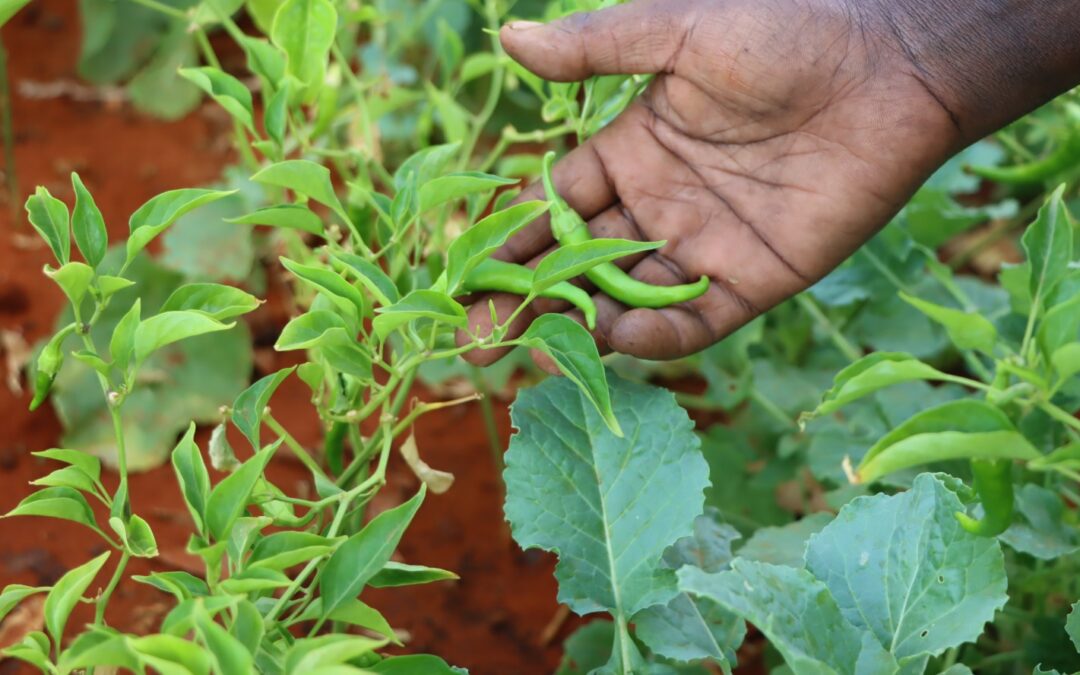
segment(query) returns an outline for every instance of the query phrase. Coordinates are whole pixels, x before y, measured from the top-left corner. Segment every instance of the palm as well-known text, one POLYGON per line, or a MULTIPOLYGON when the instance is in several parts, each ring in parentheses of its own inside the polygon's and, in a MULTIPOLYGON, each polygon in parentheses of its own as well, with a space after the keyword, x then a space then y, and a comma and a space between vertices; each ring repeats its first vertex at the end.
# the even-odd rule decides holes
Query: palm
MULTIPOLYGON (((535 40, 511 29, 504 41, 513 55, 548 78, 573 79, 596 72, 658 71, 647 92, 616 120, 556 166, 555 182, 566 198, 587 219, 595 235, 668 241, 662 249, 644 258, 623 261, 633 276, 653 283, 674 284, 706 274, 713 281, 707 294, 689 304, 654 310, 627 308, 602 295, 596 297, 600 314, 597 337, 602 346, 647 358, 674 358, 702 349, 829 272, 885 223, 952 148, 949 117, 894 54, 872 52, 843 17, 816 13, 795 2, 639 2, 617 9, 640 28, 651 23, 645 44, 631 39, 620 45, 612 29, 619 16, 570 19, 564 30, 577 31, 577 44, 603 39, 613 41, 605 64, 586 52, 576 53, 549 39, 535 40)), ((533 261, 553 245, 545 223, 539 223, 509 243, 502 256, 521 262, 533 261)), ((487 311, 474 317, 482 325, 487 311)))

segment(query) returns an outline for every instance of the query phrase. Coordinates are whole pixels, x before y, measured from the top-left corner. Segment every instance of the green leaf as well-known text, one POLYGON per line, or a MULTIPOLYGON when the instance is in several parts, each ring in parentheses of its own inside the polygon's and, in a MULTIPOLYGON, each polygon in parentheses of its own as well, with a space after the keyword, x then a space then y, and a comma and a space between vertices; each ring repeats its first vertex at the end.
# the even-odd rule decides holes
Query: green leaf
MULTIPOLYGON (((188 22, 172 21, 163 26, 157 16, 148 17, 144 32, 136 29, 129 17, 144 8, 123 7, 123 17, 109 22, 116 26, 116 32, 110 38, 110 42, 130 42, 132 64, 139 67, 124 89, 136 111, 166 120, 178 120, 196 108, 202 100, 202 92, 178 74, 179 67, 196 65, 199 59, 195 39, 187 30, 188 22), (152 58, 143 65, 143 58, 148 47, 154 49, 152 58)), ((99 3, 95 12, 101 12, 99 3)))
POLYGON ((430 181, 421 185, 419 191, 419 211, 423 212, 436 207, 472 194, 485 192, 503 186, 516 184, 518 180, 504 178, 486 173, 469 171, 471 172, 454 173, 437 177, 430 181))
POLYGON ((178 73, 208 94, 234 118, 240 122, 245 128, 254 133, 252 98, 250 90, 242 83, 234 77, 217 68, 208 66, 193 68, 179 68, 178 73))
POLYGON ((874 352, 840 371, 835 377, 833 387, 823 394, 822 401, 812 415, 819 416, 833 412, 851 402, 885 387, 904 382, 922 380, 956 381, 960 379, 942 372, 906 354, 890 352, 874 352))
POLYGON ((342 373, 347 374, 366 382, 372 379, 371 357, 351 335, 342 328, 331 328, 324 333, 319 342, 318 347, 319 353, 332 368, 342 373))
POLYGON ((258 298, 235 287, 214 283, 190 283, 177 288, 169 297, 161 308, 161 312, 180 311, 193 311, 202 313, 213 319, 220 321, 248 313, 256 309, 262 303, 258 298))
POLYGON ((1052 193, 1041 208, 1035 221, 1025 232, 1022 238, 1022 243, 1030 266, 1029 289, 1036 306, 1035 311, 1039 310, 1042 304, 1058 282, 1065 276, 1073 253, 1073 224, 1062 197, 1066 187, 1063 183, 1052 193))
POLYGON ((1016 509, 1022 517, 1021 521, 1013 523, 1000 537, 1001 541, 1018 551, 1042 560, 1053 560, 1073 553, 1080 549, 1080 538, 1075 527, 1066 520, 1066 510, 1061 498, 1056 492, 1032 483, 1026 483, 1016 491, 1016 509))
POLYGON ((48 593, 43 607, 46 629, 58 646, 63 636, 65 625, 70 614, 111 554, 107 552, 65 573, 48 593))
POLYGON ((296 276, 324 293, 349 316, 355 316, 358 321, 367 314, 367 305, 361 292, 337 273, 329 269, 312 265, 305 265, 283 257, 279 259, 283 266, 296 276))
POLYGON ((442 659, 436 656, 424 654, 411 654, 413 655, 395 656, 386 658, 373 665, 365 667, 367 671, 381 675, 416 675, 420 673, 424 675, 464 675, 465 671, 450 666, 442 659))
POLYGON ((73 306, 79 307, 89 288, 94 277, 94 270, 89 266, 80 262, 68 262, 56 270, 46 265, 45 272, 62 290, 73 306))
POLYGON ((335 313, 323 310, 312 310, 289 321, 283 329, 274 347, 277 351, 286 351, 316 347, 326 332, 335 328, 346 329, 346 323, 335 313))
POLYGON ((832 515, 827 513, 814 513, 794 522, 781 526, 770 526, 757 529, 747 542, 737 551, 740 558, 796 568, 803 568, 805 564, 804 555, 810 537, 819 532, 833 519, 832 515))
POLYGON ((136 326, 134 334, 134 353, 136 366, 140 364, 155 351, 175 342, 200 335, 229 329, 235 324, 225 324, 199 311, 179 310, 177 311, 166 311, 142 321, 136 326))
POLYGON ((333 42, 337 26, 337 12, 330 0, 285 0, 275 14, 270 34, 271 41, 287 55, 286 72, 305 85, 322 85, 330 49, 333 42))
POLYGON ((864 456, 856 471, 858 482, 871 482, 895 471, 932 462, 954 459, 981 458, 1006 458, 1028 460, 1038 459, 1042 456, 1015 428, 1007 416, 997 408, 985 402, 971 399, 948 402, 921 412, 897 426, 871 447, 864 456))
POLYGON ((260 434, 261 421, 266 407, 273 394, 283 381, 295 370, 295 365, 263 377, 251 385, 240 394, 233 403, 231 418, 234 424, 245 436, 256 450, 261 447, 260 434))
POLYGON ((241 642, 231 635, 220 625, 216 623, 204 609, 200 607, 194 614, 194 625, 196 633, 202 643, 206 646, 215 665, 214 672, 219 673, 249 673, 254 672, 253 658, 241 642))
POLYGON ((47 591, 48 588, 34 587, 18 584, 11 584, 0 590, 0 622, 20 603, 25 599, 33 595, 47 591))
POLYGON ((194 440, 195 424, 191 423, 186 432, 172 452, 171 459, 184 500, 200 533, 206 533, 207 504, 210 491, 210 479, 198 446, 194 440))
POLYGON ((585 328, 569 317, 559 314, 545 314, 533 321, 521 339, 521 343, 548 355, 564 375, 579 388, 585 399, 595 407, 613 434, 621 437, 623 432, 613 409, 606 376, 595 341, 585 328))
POLYGON ((80 470, 94 481, 98 480, 100 476, 100 460, 96 457, 80 451, 67 449, 51 449, 32 453, 35 457, 62 462, 80 470))
POLYGON ((320 594, 323 600, 323 619, 347 602, 355 598, 372 577, 388 562, 404 532, 422 503, 426 492, 425 486, 421 485, 420 491, 407 502, 381 513, 374 518, 358 533, 342 543, 325 564, 319 577, 320 594))
MULTIPOLYGON (((367 629, 385 637, 396 644, 401 644, 390 625, 378 611, 357 599, 349 599, 327 615, 328 620, 338 621, 367 629)), ((316 598, 297 619, 298 621, 315 620, 325 615, 322 610, 322 598, 316 598)))
POLYGON ((424 82, 427 95, 429 100, 437 114, 436 118, 446 139, 453 143, 462 143, 467 135, 470 115, 468 111, 449 94, 437 88, 429 82, 424 82))
POLYGON ((24 516, 37 516, 55 518, 77 522, 93 529, 99 531, 92 511, 86 499, 80 492, 68 487, 48 487, 31 494, 25 498, 13 509, 3 517, 24 516))
POLYGON ((17 659, 37 668, 40 673, 55 673, 56 669, 52 664, 50 656, 50 645, 48 637, 40 631, 33 631, 27 635, 19 642, 0 651, 0 655, 17 659))
POLYGON ((129 220, 129 237, 126 244, 127 263, 131 263, 137 253, 143 249, 177 219, 201 206, 234 194, 236 190, 188 189, 180 189, 162 193, 149 200, 133 213, 129 220))
POLYGON ((1080 652, 1080 611, 1078 611, 1079 602, 1073 604, 1067 618, 1065 628, 1067 633, 1075 648, 1080 652))
POLYGON ((265 623, 262 615, 253 602, 246 600, 241 600, 236 607, 236 615, 229 632, 239 641, 250 654, 256 654, 259 648, 265 633, 265 623))
POLYGON ((825 583, 847 621, 858 628, 871 631, 881 645, 901 662, 925 655, 936 656, 953 647, 975 640, 1007 600, 1007 581, 1000 544, 993 538, 976 536, 964 530, 953 515, 964 508, 958 497, 933 475, 923 474, 916 479, 911 490, 898 494, 856 498, 841 510, 835 520, 811 538, 806 555, 807 569, 825 583))
POLYGON ((63 347, 65 340, 76 329, 76 324, 70 323, 57 331, 48 341, 39 354, 33 376, 33 384, 34 396, 28 408, 32 411, 36 410, 48 395, 63 363, 64 352, 63 347))
POLYGON ((600 669, 610 658, 615 637, 615 627, 612 622, 605 620, 594 620, 580 627, 565 641, 563 646, 564 656, 555 675, 588 675, 600 669))
POLYGON ((25 206, 30 223, 49 246, 60 265, 66 265, 70 259, 70 245, 69 214, 67 206, 61 201, 52 196, 46 188, 39 186, 34 194, 27 199, 25 206))
POLYGON ((19 10, 27 4, 31 0, 0 0, 0 27, 4 26, 19 10))
POLYGON ((86 188, 78 174, 73 172, 71 176, 72 185, 76 196, 72 217, 72 228, 75 241, 86 261, 92 268, 97 268, 104 256, 108 245, 108 237, 103 217, 92 196, 86 188))
POLYGON ((1073 377, 1080 372, 1080 342, 1073 342, 1057 349, 1051 356, 1051 363, 1058 377, 1058 382, 1063 383, 1073 377))
POLYGON ((385 565, 369 580, 368 585, 374 588, 385 588, 425 584, 440 581, 460 579, 458 575, 453 572, 444 569, 387 561, 385 565))
POLYGON ((600 264, 630 255, 656 249, 664 245, 665 241, 642 242, 611 238, 600 238, 573 244, 560 246, 542 259, 535 269, 533 280, 533 288, 535 292, 540 292, 558 283, 575 277, 600 264))
POLYGON ((253 567, 238 573, 221 582, 222 591, 234 595, 241 595, 273 590, 289 586, 291 581, 282 571, 261 567, 253 567))
POLYGON ((872 637, 848 622, 826 586, 805 570, 735 559, 731 571, 709 574, 689 565, 678 571, 679 589, 694 596, 710 599, 754 624, 780 653, 793 672, 819 675, 877 673, 895 673, 898 669, 896 662, 872 637))
POLYGON ((432 290, 417 290, 410 293, 393 305, 379 308, 373 323, 374 330, 379 337, 384 340, 400 326, 416 319, 425 318, 456 327, 464 327, 467 322, 465 310, 460 304, 444 293, 432 290))
POLYGON ((98 275, 97 280, 97 284, 103 298, 108 298, 119 292, 132 286, 136 283, 121 277, 106 275, 98 275))
POLYGON ((195 597, 209 594, 209 590, 205 581, 187 572, 181 571, 169 571, 165 572, 152 572, 146 576, 136 575, 132 577, 135 581, 149 585, 161 591, 172 594, 180 602, 195 597))
POLYGON ((993 357, 994 347, 998 338, 997 331, 993 324, 983 316, 975 312, 967 312, 935 304, 901 292, 900 297, 935 321, 943 325, 953 343, 961 350, 977 350, 993 357))
POLYGON ((207 675, 211 672, 212 664, 210 656, 201 646, 190 640, 167 634, 158 634, 139 637, 127 637, 127 642, 131 649, 140 656, 145 665, 164 675, 207 675))
POLYGON ((335 670, 332 666, 339 666, 368 654, 386 644, 386 640, 378 640, 357 636, 341 634, 332 634, 311 638, 302 638, 291 645, 285 658, 285 672, 289 675, 300 675, 311 672, 331 674, 340 673, 340 669, 335 670))
POLYGON ((310 532, 284 531, 271 534, 261 538, 255 543, 247 563, 249 566, 283 570, 322 555, 331 553, 341 541, 330 539, 310 532))
POLYGON ((380 267, 357 255, 342 251, 338 251, 331 254, 334 259, 343 265, 345 269, 358 279, 383 307, 400 301, 400 295, 396 286, 390 278, 380 267))
POLYGON ((158 548, 154 534, 148 523, 141 517, 137 515, 132 515, 127 524, 127 548, 131 554, 137 557, 152 558, 158 556, 158 548))
POLYGON ((446 289, 450 295, 454 295, 469 272, 503 245, 510 237, 547 211, 549 205, 543 201, 531 201, 521 203, 490 215, 475 224, 452 242, 447 252, 446 289))
POLYGON ((141 299, 136 299, 130 308, 116 324, 110 339, 109 348, 113 363, 122 373, 126 373, 134 353, 136 332, 141 322, 141 299))
POLYGON ((676 594, 672 570, 660 564, 666 548, 691 533, 694 519, 702 511, 708 471, 691 422, 669 391, 612 377, 614 413, 627 434, 615 437, 574 383, 565 378, 552 378, 531 389, 521 389, 511 411, 512 424, 520 431, 511 438, 504 476, 507 487, 506 515, 516 541, 523 547, 558 551, 559 600, 579 614, 608 610, 627 620, 640 609, 671 600, 676 594))
POLYGON ((1037 335, 1038 343, 1044 355, 1049 358, 1061 347, 1080 339, 1080 295, 1076 295, 1050 308, 1040 322, 1037 335))
POLYGON ((236 471, 225 478, 212 489, 207 500, 206 517, 206 528, 216 541, 225 541, 228 537, 230 529, 244 511, 256 483, 261 476, 267 464, 281 443, 280 440, 261 450, 241 465, 236 471))
POLYGON ((50 487, 66 487, 93 494, 95 490, 95 483, 92 477, 76 466, 68 466, 56 470, 45 476, 31 481, 31 485, 50 487))
POLYGON ((307 207, 302 205, 291 204, 266 207, 242 216, 224 219, 230 223, 252 225, 260 225, 299 230, 322 236, 324 232, 324 225, 322 219, 307 207))

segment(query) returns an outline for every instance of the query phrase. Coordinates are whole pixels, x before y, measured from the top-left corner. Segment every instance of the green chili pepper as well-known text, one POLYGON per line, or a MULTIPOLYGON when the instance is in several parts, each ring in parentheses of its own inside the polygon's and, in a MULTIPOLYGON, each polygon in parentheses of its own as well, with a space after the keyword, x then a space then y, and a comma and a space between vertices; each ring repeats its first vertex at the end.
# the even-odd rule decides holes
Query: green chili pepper
MULTIPOLYGON (((695 283, 672 286, 661 286, 644 283, 633 278, 613 263, 605 262, 586 271, 585 276, 610 297, 632 307, 658 308, 694 299, 706 293, 710 283, 708 277, 704 275, 695 283)), ((592 238, 585 221, 559 195, 554 188, 551 173, 555 153, 550 152, 545 155, 543 165, 543 180, 548 199, 551 203, 550 215, 552 233, 559 244, 573 244, 587 241, 592 238)))
POLYGON ((996 536, 1002 533, 1011 525, 1014 505, 1014 497, 1012 475, 1012 461, 1000 459, 987 460, 983 459, 972 459, 970 464, 974 477, 974 487, 983 506, 984 516, 982 520, 976 520, 961 511, 955 514, 962 527, 970 533, 985 536, 996 536))
MULTIPOLYGON (((526 296, 532 291, 533 270, 524 266, 488 258, 466 275, 463 285, 467 292, 492 291, 501 291, 526 296)), ((597 310, 594 302, 586 291, 568 282, 560 282, 536 294, 542 297, 565 300, 575 306, 583 312, 587 326, 591 330, 595 328, 597 310)))
POLYGON ((1057 177, 1066 171, 1080 167, 1080 106, 1073 104, 1067 104, 1066 111, 1067 117, 1074 126, 1069 136, 1047 156, 1035 161, 1008 167, 984 167, 973 166, 968 169, 975 175, 1003 184, 1027 184, 1043 182, 1057 177))

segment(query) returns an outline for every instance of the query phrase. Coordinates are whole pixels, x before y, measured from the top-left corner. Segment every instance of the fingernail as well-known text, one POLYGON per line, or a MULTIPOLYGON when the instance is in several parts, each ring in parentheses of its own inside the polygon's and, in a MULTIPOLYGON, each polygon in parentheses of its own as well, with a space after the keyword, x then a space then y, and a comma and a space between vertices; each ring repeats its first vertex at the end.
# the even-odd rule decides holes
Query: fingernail
POLYGON ((543 25, 542 23, 533 21, 519 20, 517 21, 513 21, 507 24, 507 27, 511 30, 529 30, 543 25))

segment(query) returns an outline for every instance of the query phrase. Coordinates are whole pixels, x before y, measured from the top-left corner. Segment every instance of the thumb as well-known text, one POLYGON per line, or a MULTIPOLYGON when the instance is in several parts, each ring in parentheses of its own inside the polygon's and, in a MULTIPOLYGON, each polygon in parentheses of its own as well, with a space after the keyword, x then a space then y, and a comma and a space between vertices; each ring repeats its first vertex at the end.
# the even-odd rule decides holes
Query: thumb
POLYGON ((503 47, 514 59, 539 76, 552 81, 579 81, 594 75, 617 74, 653 74, 671 70, 688 34, 692 21, 685 2, 678 0, 635 0, 628 3, 592 12, 574 14, 547 24, 525 21, 513 21, 502 28, 500 37, 503 47))

